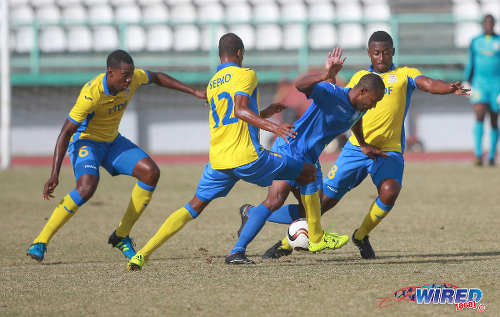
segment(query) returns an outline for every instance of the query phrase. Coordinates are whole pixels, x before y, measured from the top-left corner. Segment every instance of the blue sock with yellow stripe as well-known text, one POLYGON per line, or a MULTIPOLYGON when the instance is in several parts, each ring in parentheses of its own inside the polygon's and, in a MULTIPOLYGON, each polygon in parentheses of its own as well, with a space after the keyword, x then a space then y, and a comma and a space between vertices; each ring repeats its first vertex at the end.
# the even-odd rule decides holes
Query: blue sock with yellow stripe
POLYGON ((235 245, 229 254, 233 254, 237 252, 245 252, 247 246, 253 239, 258 233, 264 225, 271 212, 265 205, 261 204, 252 208, 248 218, 240 233, 240 235, 235 245))
POLYGON ((140 181, 138 181, 134 188, 132 192, 130 201, 127 209, 116 231, 116 235, 120 237, 127 237, 131 231, 132 227, 145 209, 151 200, 155 187, 146 184, 140 181))
POLYGON ((473 136, 474 134, 475 156, 477 157, 481 157, 482 155, 482 147, 483 127, 483 122, 479 121, 476 121, 474 125, 473 136))
POLYGON ((498 140, 498 128, 496 129, 492 129, 490 132, 490 140, 491 144, 490 145, 489 160, 493 160, 495 159, 497 146, 498 140))
POLYGON ((33 243, 37 243, 39 242, 48 244, 48 243, 57 231, 76 213, 80 206, 84 204, 85 202, 80 195, 75 189, 64 197, 53 211, 51 216, 38 236, 33 243))
POLYGON ((372 204, 369 212, 364 219, 360 227, 356 232, 354 239, 361 240, 372 231, 377 224, 388 214, 393 207, 392 205, 386 205, 381 201, 379 197, 372 203, 372 204))
POLYGON ((267 221, 277 223, 286 224, 290 224, 295 220, 300 218, 299 211, 299 205, 295 204, 288 204, 290 205, 285 205, 278 209, 272 213, 271 214, 267 220, 267 221))

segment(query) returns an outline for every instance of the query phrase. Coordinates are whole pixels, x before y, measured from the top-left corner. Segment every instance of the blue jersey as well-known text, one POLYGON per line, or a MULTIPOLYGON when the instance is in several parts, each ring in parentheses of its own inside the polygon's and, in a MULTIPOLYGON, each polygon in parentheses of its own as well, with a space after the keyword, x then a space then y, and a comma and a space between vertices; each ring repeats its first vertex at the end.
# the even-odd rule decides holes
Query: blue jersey
POLYGON ((500 35, 481 35, 474 38, 471 42, 469 50, 469 60, 465 70, 465 81, 472 81, 472 85, 483 84, 487 84, 493 81, 500 81, 500 35))
POLYGON ((289 144, 286 143, 284 139, 278 137, 272 149, 279 152, 284 152, 292 156, 310 163, 315 163, 318 159, 325 146, 331 142, 336 137, 351 128, 361 117, 364 113, 355 109, 348 99, 349 88, 344 88, 328 82, 323 82, 316 84, 310 96, 313 101, 306 111, 294 124, 297 134, 296 138, 288 138, 289 144))

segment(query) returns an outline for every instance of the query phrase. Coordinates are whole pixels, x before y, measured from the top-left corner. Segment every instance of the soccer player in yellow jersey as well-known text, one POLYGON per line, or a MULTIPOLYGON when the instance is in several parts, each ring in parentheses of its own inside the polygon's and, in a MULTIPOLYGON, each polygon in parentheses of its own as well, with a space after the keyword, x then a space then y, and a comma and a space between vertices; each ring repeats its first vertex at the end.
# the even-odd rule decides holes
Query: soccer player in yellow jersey
MULTIPOLYGON (((359 249, 362 259, 374 258, 375 254, 369 241, 368 235, 375 227, 392 209, 401 190, 404 165, 403 153, 405 144, 404 121, 409 107, 412 93, 417 88, 433 94, 444 94, 467 95, 469 91, 457 82, 449 83, 424 76, 418 69, 407 67, 394 67, 393 58, 395 51, 391 37, 387 32, 377 31, 372 34, 368 43, 368 54, 371 60, 370 70, 361 70, 354 74, 346 87, 354 87, 363 75, 370 73, 378 74, 383 80, 385 85, 385 95, 375 108, 368 110, 363 117, 362 128, 365 142, 380 149, 386 153, 387 157, 379 156, 375 159, 367 155, 362 151, 356 138, 353 135, 344 147, 339 157, 323 181, 323 192, 321 202, 321 208, 323 213, 335 206, 346 193, 358 185, 370 174, 373 182, 377 188, 378 196, 371 205, 368 213, 358 229, 353 232, 352 240, 359 249)), ((287 205, 273 213, 274 217, 288 218, 287 223, 303 216, 301 209, 298 205, 287 205)), ((269 258, 277 258, 291 253, 291 249, 285 240, 280 241, 267 250, 264 257, 269 258)))
POLYGON ((54 197, 53 193, 59 181, 59 171, 67 149, 72 163, 76 180, 76 188, 64 197, 55 209, 43 229, 28 250, 27 255, 38 261, 43 261, 48 243, 60 227, 69 220, 86 201, 90 199, 97 187, 99 180, 99 166, 103 167, 113 176, 123 174, 135 177, 138 181, 132 192, 131 199, 125 214, 117 228, 111 235, 108 242, 119 249, 128 259, 135 254, 129 234, 132 227, 150 201, 160 175, 160 170, 152 159, 140 148, 118 132, 120 122, 130 100, 139 86, 152 83, 191 94, 201 99, 205 99, 205 91, 197 90, 180 82, 164 73, 147 71, 135 67, 131 56, 123 50, 116 50, 107 56, 107 70, 84 85, 60 132, 54 151, 51 175, 44 187, 42 197, 46 200, 54 197))
MULTIPOLYGON (((206 166, 194 196, 185 206, 173 212, 166 220, 157 232, 147 243, 129 262, 127 266, 128 270, 140 270, 146 261, 153 252, 187 223, 198 216, 213 199, 226 196, 239 179, 262 186, 269 186, 274 179, 296 179, 300 184, 305 185, 314 181, 316 170, 314 166, 287 156, 265 150, 259 142, 259 129, 265 129, 284 138, 296 136, 292 125, 287 123, 278 124, 264 119, 283 109, 282 105, 274 104, 262 111, 259 110, 259 97, 256 73, 251 69, 242 67, 244 48, 242 40, 235 33, 227 33, 220 38, 219 43, 220 64, 207 86, 207 99, 210 106, 209 122, 211 139, 210 143, 209 162, 206 166)), ((245 256, 245 247, 259 231, 271 212, 264 206, 250 218, 238 241, 225 262, 229 264, 250 264, 254 262, 245 256)))

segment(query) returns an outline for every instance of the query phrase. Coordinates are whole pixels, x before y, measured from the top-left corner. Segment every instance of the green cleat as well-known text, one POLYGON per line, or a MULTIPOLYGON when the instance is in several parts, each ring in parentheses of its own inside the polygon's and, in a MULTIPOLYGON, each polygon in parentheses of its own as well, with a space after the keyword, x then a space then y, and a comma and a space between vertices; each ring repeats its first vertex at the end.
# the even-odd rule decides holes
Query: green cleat
POLYGON ((141 254, 136 254, 130 259, 127 265, 127 270, 130 271, 140 271, 145 263, 146 261, 143 255, 141 254))
POLYGON ((310 241, 309 244, 308 250, 311 252, 317 252, 321 251, 325 249, 331 249, 333 250, 338 249, 345 245, 348 242, 349 238, 347 235, 340 235, 337 233, 330 233, 324 232, 324 234, 320 242, 316 243, 314 243, 310 241))

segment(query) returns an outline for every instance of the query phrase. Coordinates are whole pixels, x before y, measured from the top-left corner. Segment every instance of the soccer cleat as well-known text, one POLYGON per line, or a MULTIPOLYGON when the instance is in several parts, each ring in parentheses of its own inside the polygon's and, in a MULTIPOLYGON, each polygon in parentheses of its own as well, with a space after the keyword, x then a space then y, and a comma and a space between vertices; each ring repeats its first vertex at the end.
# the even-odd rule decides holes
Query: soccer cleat
POLYGON ((244 204, 239 208, 239 212, 241 219, 241 225, 237 232, 238 238, 240 235, 241 231, 243 228, 248 219, 248 209, 253 206, 249 204, 244 204))
POLYGON ((345 245, 348 242, 349 238, 347 235, 340 235, 337 233, 330 233, 324 232, 324 234, 320 242, 316 243, 309 241, 309 245, 308 250, 311 252, 318 252, 328 248, 329 249, 334 249, 332 250, 338 249, 345 245))
POLYGON ((277 259, 283 256, 287 256, 291 254, 293 250, 292 249, 288 249, 282 248, 281 241, 279 241, 266 251, 262 257, 264 259, 277 259))
POLYGON ((360 252, 361 257, 364 259, 374 259, 375 257, 375 253, 369 241, 369 238, 367 234, 362 240, 355 239, 355 235, 358 229, 356 229, 352 235, 352 239, 353 243, 357 246, 360 252))
POLYGON ((127 264, 127 270, 130 271, 140 271, 145 263, 145 260, 143 255, 141 254, 136 254, 131 258, 127 264))
POLYGON ((496 159, 489 159, 488 163, 490 167, 494 167, 496 165, 495 160, 496 159))
POLYGON ((474 161, 474 165, 478 167, 481 167, 483 165, 482 158, 480 157, 475 157, 474 161))
POLYGON ((113 232, 110 236, 107 242, 113 246, 111 247, 115 247, 119 249, 126 258, 130 259, 134 256, 136 255, 136 251, 134 249, 135 244, 132 239, 128 236, 123 238, 116 235, 116 232, 113 232))
POLYGON ((30 247, 27 252, 27 256, 29 256, 39 262, 43 261, 44 257, 44 255, 46 252, 47 247, 46 249, 47 244, 39 242, 40 243, 33 243, 30 247))
POLYGON ((235 253, 228 255, 225 259, 225 263, 228 264, 233 264, 237 265, 242 264, 255 264, 255 262, 247 258, 245 252, 235 252, 235 253))

